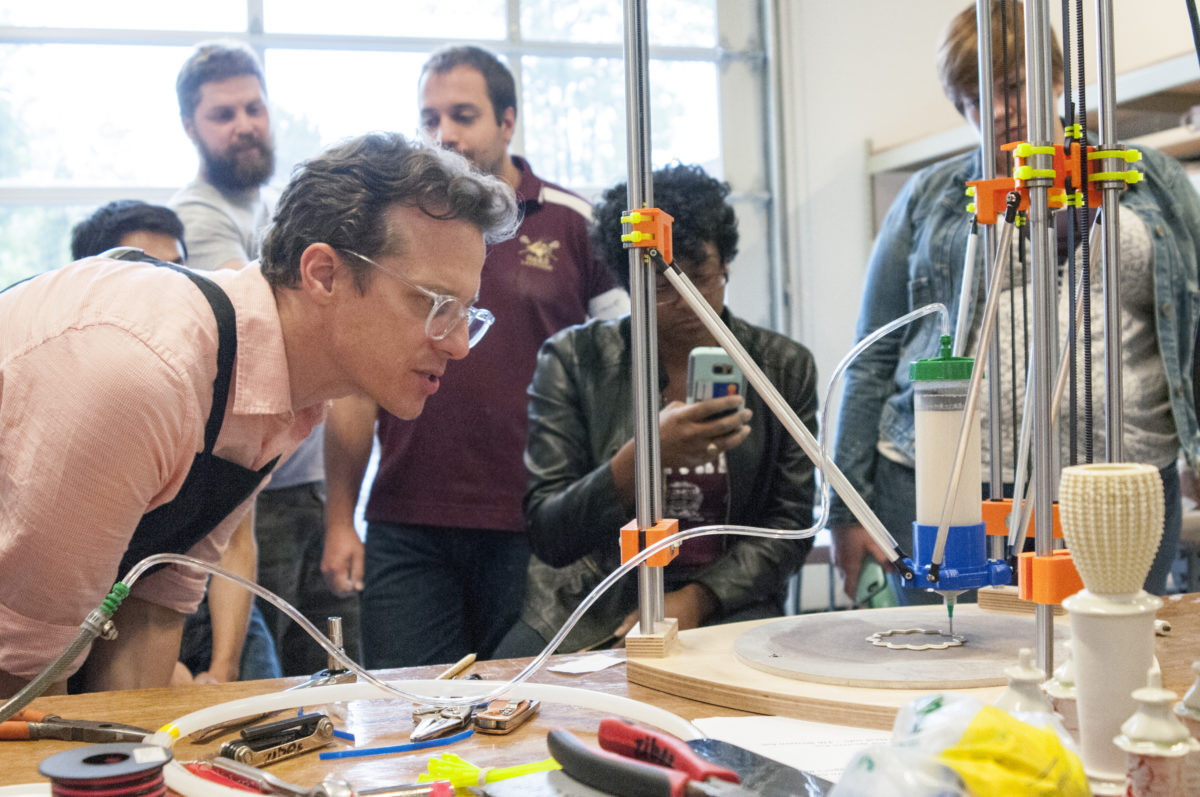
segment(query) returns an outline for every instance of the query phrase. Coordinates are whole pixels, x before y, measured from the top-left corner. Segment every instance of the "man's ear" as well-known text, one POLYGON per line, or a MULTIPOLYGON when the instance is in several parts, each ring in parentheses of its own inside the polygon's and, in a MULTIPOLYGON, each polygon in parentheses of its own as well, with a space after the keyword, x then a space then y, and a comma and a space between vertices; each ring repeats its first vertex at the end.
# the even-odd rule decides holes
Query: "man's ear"
POLYGON ((194 144, 196 143, 197 137, 195 126, 192 118, 180 116, 181 124, 188 138, 194 144))
POLYGON ((337 251, 326 243, 315 243, 308 246, 301 255, 299 267, 299 289, 317 304, 328 304, 341 286, 337 284, 338 273, 344 268, 337 251))
POLYGON ((510 143, 515 131, 516 117, 516 109, 510 106, 503 111, 501 122, 501 127, 504 133, 504 138, 506 145, 510 143))

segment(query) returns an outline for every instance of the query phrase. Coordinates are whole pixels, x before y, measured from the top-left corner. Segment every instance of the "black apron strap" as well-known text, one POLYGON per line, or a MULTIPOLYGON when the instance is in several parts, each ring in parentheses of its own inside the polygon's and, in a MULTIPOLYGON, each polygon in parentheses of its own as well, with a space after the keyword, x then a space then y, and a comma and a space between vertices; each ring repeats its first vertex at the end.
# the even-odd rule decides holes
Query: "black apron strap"
POLYGON ((142 250, 130 247, 119 247, 105 252, 103 256, 113 259, 145 262, 171 269, 189 278, 201 291, 212 309, 218 329, 217 373, 213 385, 213 399, 205 429, 205 452, 211 453, 222 427, 237 350, 236 317, 232 304, 225 292, 212 281, 189 269, 148 256, 142 250))
POLYGON ((275 464, 275 460, 259 470, 253 470, 214 455, 213 449, 223 424, 237 349, 235 311, 225 292, 211 280, 181 267, 148 258, 138 249, 120 259, 140 260, 175 270, 189 278, 203 294, 212 308, 218 329, 217 373, 213 383, 213 400, 205 428, 205 449, 197 453, 183 483, 174 498, 144 515, 132 535, 119 567, 117 577, 124 577, 132 566, 147 556, 157 553, 184 553, 208 534, 237 508, 260 484, 275 464))

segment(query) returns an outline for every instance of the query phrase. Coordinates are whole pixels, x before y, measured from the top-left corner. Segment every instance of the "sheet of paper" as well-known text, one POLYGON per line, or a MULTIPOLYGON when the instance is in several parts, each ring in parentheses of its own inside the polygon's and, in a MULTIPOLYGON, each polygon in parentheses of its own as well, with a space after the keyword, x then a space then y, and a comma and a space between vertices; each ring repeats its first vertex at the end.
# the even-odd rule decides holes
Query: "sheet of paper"
POLYGON ((735 744, 798 769, 812 773, 836 783, 852 758, 863 749, 874 744, 885 744, 890 740, 891 732, 814 722, 775 716, 756 716, 752 717, 716 717, 695 719, 694 723, 707 736, 735 744))
POLYGON ((596 672, 615 665, 624 663, 625 658, 616 658, 609 654, 598 653, 578 659, 574 659, 549 667, 550 671, 563 673, 578 674, 596 672))

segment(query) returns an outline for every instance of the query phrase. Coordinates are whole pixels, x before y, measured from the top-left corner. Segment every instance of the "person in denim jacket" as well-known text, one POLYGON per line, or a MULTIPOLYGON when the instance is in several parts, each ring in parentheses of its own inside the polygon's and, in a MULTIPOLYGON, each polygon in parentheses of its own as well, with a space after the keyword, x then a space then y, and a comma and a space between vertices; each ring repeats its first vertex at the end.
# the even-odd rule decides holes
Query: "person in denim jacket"
MULTIPOLYGON (((1164 483, 1166 518, 1163 542, 1145 584, 1149 591, 1161 594, 1176 553, 1181 521, 1179 481, 1175 463, 1180 448, 1193 466, 1200 450, 1190 376, 1197 305, 1197 248, 1200 243, 1200 200, 1179 163, 1157 151, 1142 149, 1143 180, 1122 193, 1120 207, 1126 459, 1141 458, 1160 468, 1164 483), (1132 294, 1144 294, 1138 306, 1125 287, 1133 279, 1132 294)), ((871 253, 856 332, 858 339, 912 310, 939 300, 948 307, 951 318, 967 312, 973 342, 981 322, 983 289, 967 307, 958 307, 970 218, 965 209, 964 182, 982 177, 980 154, 975 151, 939 162, 916 173, 905 185, 888 212, 871 253)), ((908 378, 909 362, 936 354, 940 323, 932 314, 870 347, 846 372, 834 460, 909 554, 915 510, 913 390, 908 378)), ((975 10, 973 4, 950 23, 939 46, 938 71, 947 95, 966 119, 979 130, 975 10)), ((870 554, 886 567, 887 560, 838 498, 832 509, 835 561, 844 574, 846 594, 854 596, 864 555, 870 554)), ((1024 78, 1006 83, 1001 77, 996 86, 996 144, 1025 137, 1014 120, 1026 118, 1015 106, 1025 100, 1024 78)), ((1020 5, 1007 25, 1009 63, 1023 65, 1022 18, 1020 5)), ((993 5, 994 74, 1002 76, 1002 27, 998 7, 993 5)), ((1103 377, 1096 376, 1095 426, 1103 428, 1103 377)), ((1056 94, 1061 93, 1062 54, 1056 45, 1051 58, 1056 94)), ((1100 254, 1094 249, 1093 305, 1100 289, 1100 254)), ((976 285, 984 285, 982 252, 976 259, 976 285)), ((1062 122, 1054 120, 1056 143, 1063 143, 1062 122)), ((1102 339, 1102 326, 1093 323, 1093 336, 1102 339)), ((1096 442, 1096 459, 1103 458, 1104 444, 1096 442)), ((1061 304, 1060 335, 1066 329, 1061 304)))

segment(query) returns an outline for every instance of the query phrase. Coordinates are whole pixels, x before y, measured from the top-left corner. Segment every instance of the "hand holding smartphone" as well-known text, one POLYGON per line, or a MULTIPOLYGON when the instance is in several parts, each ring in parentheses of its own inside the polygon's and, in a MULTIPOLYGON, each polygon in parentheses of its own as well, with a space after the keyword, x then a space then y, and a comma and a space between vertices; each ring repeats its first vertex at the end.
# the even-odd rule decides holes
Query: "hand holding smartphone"
MULTIPOLYGON (((709 399, 732 395, 743 395, 745 390, 745 380, 741 370, 724 349, 720 347, 705 346, 693 348, 689 354, 688 365, 688 384, 687 403, 694 403, 709 399)), ((735 410, 730 410, 720 415, 727 415, 735 410)))

